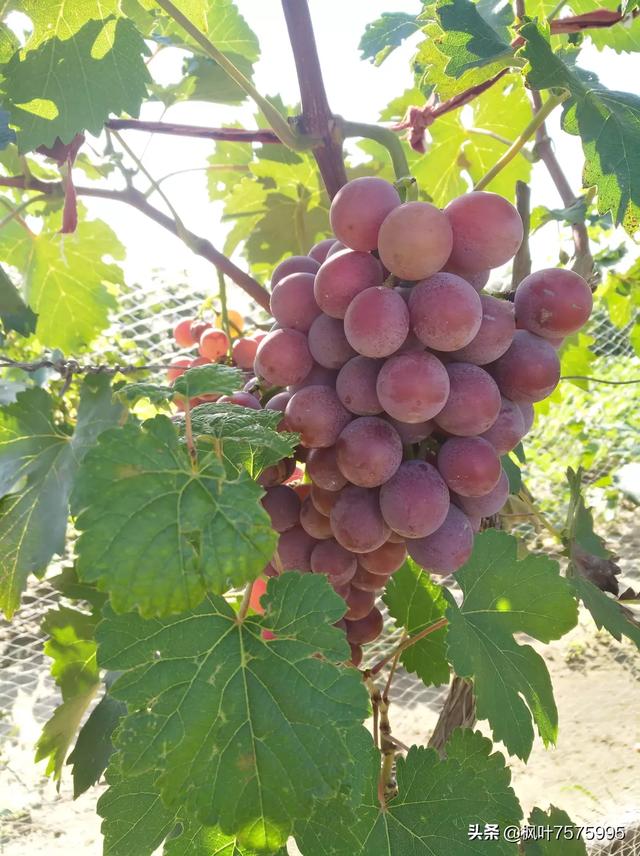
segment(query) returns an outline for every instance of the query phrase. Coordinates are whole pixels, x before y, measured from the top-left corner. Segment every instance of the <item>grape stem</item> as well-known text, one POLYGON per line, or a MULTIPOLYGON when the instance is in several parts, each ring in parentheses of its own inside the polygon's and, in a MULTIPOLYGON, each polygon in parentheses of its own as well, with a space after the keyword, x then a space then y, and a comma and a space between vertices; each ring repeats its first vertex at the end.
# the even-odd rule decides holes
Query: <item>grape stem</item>
POLYGON ((221 313, 222 327, 228 338, 228 344, 227 355, 230 365, 232 362, 232 354, 231 329, 228 312, 227 300, 226 283, 223 273, 218 269, 217 273, 219 289, 219 296, 221 307, 221 313))
POLYGON ((488 172, 474 186, 475 191, 481 190, 488 186, 491 182, 515 157, 519 153, 526 143, 536 132, 553 110, 569 97, 569 92, 550 96, 542 106, 534 115, 532 119, 523 130, 519 136, 488 172))
POLYGON ((428 626, 414 636, 408 638, 401 642, 393 652, 376 663, 368 672, 369 675, 374 676, 380 672, 387 664, 393 661, 396 656, 401 654, 407 649, 432 633, 445 627, 449 623, 447 618, 443 617, 439 620, 428 626))
POLYGON ((243 596, 237 615, 237 622, 242 623, 246 617, 249 607, 253 586, 255 581, 252 581, 247 584, 244 591, 243 596))
POLYGON ((404 150, 401 142, 393 131, 382 126, 348 121, 340 118, 340 126, 345 137, 361 137, 374 140, 386 148, 390 155, 396 179, 402 179, 410 176, 410 170, 404 150))

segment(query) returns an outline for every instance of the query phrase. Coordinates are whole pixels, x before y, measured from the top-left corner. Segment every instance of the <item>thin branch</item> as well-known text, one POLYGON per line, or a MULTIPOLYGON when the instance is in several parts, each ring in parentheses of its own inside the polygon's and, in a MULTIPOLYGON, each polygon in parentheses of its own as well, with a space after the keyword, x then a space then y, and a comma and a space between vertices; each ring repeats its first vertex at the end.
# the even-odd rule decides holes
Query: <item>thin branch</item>
POLYGON ((112 130, 133 130, 156 134, 169 135, 218 141, 271 144, 281 144, 280 140, 275 132, 268 129, 215 128, 157 121, 146 121, 130 119, 116 119, 107 121, 106 127, 112 130))
MULTIPOLYGON (((221 253, 206 239, 185 228, 180 235, 177 223, 170 217, 150 204, 144 194, 134 188, 127 188, 123 190, 114 190, 96 187, 77 186, 76 191, 78 195, 117 201, 130 205, 179 238, 196 254, 204 258, 225 274, 265 310, 269 311, 269 294, 263 286, 247 273, 238 267, 227 257, 221 253)), ((52 196, 62 196, 62 185, 58 182, 47 182, 33 178, 26 179, 22 176, 14 176, 4 177, 0 176, 0 187, 5 186, 37 191, 52 196)))
POLYGON ((628 385, 640 383, 640 378, 636 379, 620 381, 615 381, 599 378, 588 376, 561 376, 559 380, 576 380, 593 382, 610 385, 628 385))
POLYGON ((523 223, 523 240, 514 258, 512 269, 511 293, 514 293, 523 279, 531 273, 532 263, 529 244, 530 222, 530 205, 531 191, 529 185, 521 181, 516 181, 516 206, 523 223))
POLYGON ((20 215, 31 205, 47 198, 46 194, 41 194, 34 197, 30 197, 19 204, 15 209, 11 209, 7 215, 7 216, 0 220, 0 229, 7 225, 12 219, 18 219, 22 224, 26 225, 20 215))
POLYGON ((0 368, 16 368, 32 374, 44 368, 52 369, 62 376, 66 377, 76 374, 101 374, 105 375, 132 374, 143 371, 164 371, 171 367, 171 363, 162 364, 124 365, 117 363, 111 365, 107 364, 82 364, 73 359, 57 360, 45 358, 31 362, 15 360, 7 357, 0 357, 0 368))
POLYGON ((333 197, 347 181, 343 157, 339 128, 329 106, 323 79, 307 0, 281 0, 295 62, 302 102, 302 124, 304 133, 321 140, 321 144, 312 149, 329 196, 333 197))
POLYGON ((374 676, 380 672, 387 664, 393 661, 397 654, 401 654, 405 650, 432 633, 448 625, 448 619, 442 616, 439 620, 428 626, 415 635, 401 642, 395 650, 374 665, 369 671, 369 675, 374 676))
POLYGON ((410 170, 404 150, 401 142, 391 129, 381 126, 340 120, 342 131, 345 137, 361 137, 374 140, 386 148, 391 158, 396 178, 401 179, 410 177, 410 170))

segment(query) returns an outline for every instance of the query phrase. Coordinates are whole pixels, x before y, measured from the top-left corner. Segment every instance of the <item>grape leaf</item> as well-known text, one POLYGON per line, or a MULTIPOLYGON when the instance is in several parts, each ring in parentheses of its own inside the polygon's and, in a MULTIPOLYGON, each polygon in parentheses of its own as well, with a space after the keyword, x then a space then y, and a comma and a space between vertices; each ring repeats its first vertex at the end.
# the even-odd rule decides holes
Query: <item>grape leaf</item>
POLYGON ((199 366, 189 369, 174 381, 173 388, 177 394, 190 398, 210 393, 229 394, 242 388, 244 377, 242 371, 235 367, 216 364, 199 366))
MULTIPOLYGON (((185 61, 184 72, 188 77, 179 84, 178 88, 184 92, 184 97, 190 100, 208 101, 226 104, 240 104, 247 99, 246 93, 215 61, 208 57, 195 56, 185 61)), ((246 78, 252 79, 254 63, 245 56, 233 53, 226 53, 227 57, 246 78)))
MULTIPOLYGON (((228 836, 215 827, 203 826, 196 821, 191 820, 180 820, 180 833, 175 837, 169 837, 165 843, 163 856, 257 856, 258 851, 246 848, 238 843, 236 836, 228 836)), ((286 847, 277 851, 273 856, 287 856, 286 847)))
POLYGON ((592 513, 586 504, 582 491, 583 472, 580 467, 576 473, 570 466, 566 474, 570 492, 570 503, 567 515, 568 522, 567 526, 569 539, 576 542, 585 550, 591 554, 605 559, 610 557, 611 553, 606 547, 604 540, 595 532, 592 513))
MULTIPOLYGON (((400 569, 394 573, 385 590, 383 598, 391 616, 412 636, 436 621, 444 615, 447 603, 442 593, 441 587, 432 581, 429 575, 409 558, 400 569)), ((417 674, 426 686, 437 685, 447 682, 449 678, 449 666, 445 654, 445 642, 446 630, 443 628, 427 636, 404 651, 401 656, 401 661, 406 670, 417 674)))
POLYGON ((438 0, 435 7, 438 20, 443 34, 437 41, 438 50, 449 58, 445 70, 448 76, 458 78, 467 70, 477 67, 484 66, 512 53, 506 32, 504 16, 494 15, 490 10, 482 8, 484 15, 479 11, 482 7, 470 0, 438 0))
POLYGON ((108 324, 109 311, 117 306, 113 293, 123 282, 122 269, 117 265, 104 260, 107 256, 120 259, 124 257, 124 249, 111 229, 104 222, 81 220, 74 235, 63 235, 44 231, 34 234, 15 224, 13 228, 9 225, 0 231, 0 251, 5 262, 13 265, 22 272, 24 282, 22 291, 30 307, 37 315, 36 335, 44 346, 73 352, 90 343, 108 324))
POLYGON ((537 829, 551 828, 551 835, 548 841, 545 837, 524 840, 524 856, 587 856, 587 851, 582 838, 576 837, 578 833, 575 825, 566 812, 552 805, 546 813, 538 807, 533 808, 528 819, 528 826, 537 829), (564 830, 573 830, 573 838, 568 838, 563 835, 557 837, 558 832, 564 832, 564 830))
POLYGON ((543 33, 534 21, 523 26, 519 32, 527 42, 518 54, 528 61, 524 71, 532 88, 541 89, 560 87, 568 90, 571 97, 564 105, 562 127, 567 132, 581 137, 585 160, 583 183, 586 187, 597 186, 597 207, 600 214, 611 212, 615 225, 622 224, 629 234, 633 235, 640 225, 640 98, 633 94, 609 90, 602 86, 593 74, 569 67, 558 54, 553 52, 543 33))
POLYGON ((473 678, 478 718, 488 720, 496 740, 501 740, 510 752, 525 760, 531 751, 534 736, 532 717, 545 744, 554 743, 557 735, 557 713, 550 678, 544 661, 531 646, 518 644, 513 637, 513 633, 525 633, 543 642, 559 638, 577 624, 577 607, 567 580, 560 576, 558 563, 545 556, 529 555, 523 560, 517 560, 517 539, 504 532, 489 530, 476 536, 473 555, 455 576, 465 596, 459 608, 450 593, 444 592, 450 604, 445 614, 449 620, 447 636, 447 656, 457 676, 473 678))
POLYGON ((207 824, 216 824, 248 846, 263 850, 283 846, 294 820, 308 815, 316 799, 328 799, 335 793, 349 769, 349 749, 343 734, 368 716, 368 699, 358 671, 338 665, 350 656, 344 634, 331 625, 344 614, 345 606, 322 575, 306 575, 290 572, 269 581, 263 603, 266 615, 238 621, 232 608, 220 597, 209 596, 198 608, 173 619, 145 621, 135 614, 118 616, 108 609, 98 630, 101 666, 128 671, 111 688, 114 695, 128 703, 130 713, 117 734, 123 771, 141 773, 156 767, 160 755, 162 770, 158 783, 166 803, 188 803, 189 812, 207 824), (270 642, 262 638, 263 627, 276 635, 270 642))
POLYGON ((622 635, 626 636, 640 648, 640 626, 625 615, 622 609, 621 604, 598 588, 585 577, 576 575, 569 578, 569 582, 573 589, 575 594, 589 611, 598 629, 605 628, 616 640, 621 641, 622 635))
POLYGON ((363 59, 369 59, 374 65, 378 66, 399 46, 419 28, 414 15, 402 12, 395 12, 391 13, 383 12, 379 18, 365 26, 365 31, 360 41, 359 46, 363 59))
POLYGON ((112 17, 101 20, 89 20, 67 39, 53 36, 31 48, 16 53, 3 68, 6 106, 10 111, 12 124, 17 131, 18 143, 21 152, 31 151, 42 145, 52 146, 58 137, 64 143, 69 143, 78 133, 87 130, 97 137, 110 113, 126 113, 137 117, 150 77, 143 58, 150 53, 142 37, 130 20, 112 17))
POLYGON ((82 386, 75 432, 71 435, 63 431, 54 418, 52 398, 40 388, 30 389, 18 395, 16 402, 0 411, 0 500, 0 607, 10 619, 18 605, 29 573, 44 572, 53 554, 63 554, 68 514, 69 495, 79 464, 100 433, 117 422, 122 408, 112 403, 108 378, 95 376, 86 379, 82 386))
POLYGON ((461 123, 457 113, 441 116, 429 129, 430 140, 426 154, 411 163, 411 170, 417 181, 429 194, 436 205, 443 206, 457 196, 465 192, 468 186, 463 174, 463 170, 466 163, 463 151, 469 134, 461 123))
POLYGON ((63 700, 46 723, 36 745, 36 761, 48 759, 46 774, 53 774, 54 780, 59 780, 64 762, 71 743, 77 732, 81 720, 100 685, 99 671, 96 662, 96 645, 94 637, 96 621, 95 617, 68 607, 60 607, 47 612, 42 627, 49 637, 44 646, 44 653, 52 658, 51 673, 60 689, 63 700))
POLYGON ((33 312, 24 302, 21 296, 2 267, 0 265, 0 319, 6 331, 15 331, 24 337, 32 334, 35 330, 37 318, 33 312))
POLYGON ((118 613, 138 608, 144 616, 165 615, 196 606, 209 590, 221 592, 256 578, 273 554, 277 539, 269 523, 269 518, 259 501, 263 491, 244 471, 234 479, 227 479, 222 461, 212 452, 193 462, 169 417, 157 416, 140 426, 133 422, 103 434, 96 447, 87 456, 77 476, 71 503, 80 535, 77 544, 77 572, 82 581, 95 582, 100 590, 109 592, 112 605, 118 613))
POLYGON ((103 697, 93 710, 79 732, 73 751, 69 754, 67 763, 73 765, 74 800, 98 781, 104 772, 114 749, 112 741, 113 732, 126 712, 126 706, 105 692, 103 697))
POLYGON ((509 453, 505 455, 501 456, 501 461, 502 467, 509 481, 509 494, 516 496, 520 491, 522 487, 522 473, 518 464, 509 453))
POLYGON ((39 0, 21 0, 20 10, 30 18, 33 24, 33 31, 27 44, 27 49, 33 49, 53 37, 65 40, 74 36, 89 21, 103 21, 113 15, 117 15, 119 11, 119 0, 101 0, 97 2, 93 0, 81 2, 77 0, 50 0, 46 4, 39 0))
POLYGON ((6 149, 8 145, 16 142, 17 138, 14 130, 9 127, 10 115, 8 111, 0 109, 0 151, 6 149))
MULTIPOLYGON (((501 754, 491 754, 491 743, 478 732, 456 729, 446 746, 445 759, 441 760, 435 750, 413 746, 405 758, 397 758, 398 796, 389 801, 386 810, 381 810, 378 792, 380 757, 375 751, 370 754, 368 788, 362 803, 355 814, 343 800, 335 800, 317 807, 308 820, 296 825, 296 840, 304 856, 397 856, 404 853, 413 856, 487 856, 486 842, 469 839, 469 827, 473 824, 497 823, 501 826, 517 824, 523 814, 510 785, 510 773, 501 754)), ((503 839, 491 842, 491 852, 501 856, 515 856, 518 846, 503 839)))

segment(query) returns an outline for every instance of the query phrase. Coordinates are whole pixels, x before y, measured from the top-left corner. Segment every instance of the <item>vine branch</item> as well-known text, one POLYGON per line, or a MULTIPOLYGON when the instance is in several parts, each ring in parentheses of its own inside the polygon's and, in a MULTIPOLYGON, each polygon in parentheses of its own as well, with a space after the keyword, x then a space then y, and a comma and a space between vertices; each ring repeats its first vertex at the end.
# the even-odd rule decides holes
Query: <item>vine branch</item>
POLYGON ((376 663, 368 672, 369 676, 374 676, 380 672, 387 664, 391 662, 405 650, 432 633, 448 625, 448 618, 442 617, 432 624, 428 626, 414 636, 408 638, 400 642, 398 646, 388 655, 376 663))
POLYGON ((146 121, 130 119, 114 119, 107 122, 105 126, 111 130, 131 130, 175 136, 231 142, 274 144, 281 144, 280 139, 274 131, 266 129, 216 128, 158 121, 146 121))

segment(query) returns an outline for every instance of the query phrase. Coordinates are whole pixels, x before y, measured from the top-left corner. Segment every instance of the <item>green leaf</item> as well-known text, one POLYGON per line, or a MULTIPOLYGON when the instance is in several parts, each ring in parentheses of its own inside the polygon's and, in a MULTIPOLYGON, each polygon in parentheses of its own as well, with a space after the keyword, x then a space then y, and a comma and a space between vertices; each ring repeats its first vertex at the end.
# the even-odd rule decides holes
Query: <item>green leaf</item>
POLYGON ((511 456, 510 453, 501 457, 501 461, 502 467, 506 474, 509 482, 509 494, 513 495, 517 495, 520 491, 522 487, 522 476, 521 469, 511 456))
POLYGON ((177 394, 190 398, 206 394, 230 394, 242 388, 244 379, 243 372, 239 368, 223 365, 213 364, 194 367, 189 369, 174 382, 173 388, 177 394))
POLYGON ((64 143, 69 143, 75 135, 86 130, 97 136, 111 113, 126 113, 137 117, 150 77, 143 59, 149 52, 142 37, 130 20, 108 16, 101 20, 89 20, 69 37, 62 39, 57 35, 15 54, 3 68, 6 105, 10 109, 12 125, 17 129, 18 145, 22 152, 33 150, 42 145, 52 146, 58 137, 64 143))
POLYGON ((101 221, 81 220, 74 235, 53 234, 45 231, 35 235, 17 225, 0 230, 0 252, 5 262, 13 265, 22 272, 24 282, 22 290, 30 307, 37 315, 36 335, 44 346, 72 353, 89 344, 108 324, 110 310, 117 306, 113 293, 123 282, 122 270, 118 265, 105 261, 105 257, 124 258, 124 249, 111 229, 101 221))
POLYGON ((112 403, 108 378, 94 376, 85 380, 82 386, 76 426, 73 435, 63 432, 54 417, 53 400, 43 389, 31 389, 18 395, 16 403, 0 411, 0 495, 5 496, 0 502, 0 607, 10 619, 18 605, 29 574, 44 572, 53 554, 63 554, 68 514, 69 495, 79 464, 100 433, 116 423, 121 413, 121 407, 112 403))
POLYGON ((46 4, 39 0, 21 0, 20 10, 30 18, 33 24, 33 31, 27 44, 27 49, 33 49, 52 38, 57 38, 63 41, 76 35, 81 28, 90 21, 103 21, 110 16, 119 14, 119 0, 102 0, 98 2, 71 0, 50 0, 46 4))
POLYGON ((157 407, 168 404, 174 397, 175 391, 172 386, 156 384, 148 382, 137 382, 126 384, 119 388, 114 394, 128 406, 133 406, 143 399, 147 399, 157 407))
MULTIPOLYGON (((403 627, 411 637, 444 616, 447 604, 440 586, 433 582, 428 574, 409 558, 402 567, 393 575, 384 592, 383 599, 396 623, 403 627)), ((445 642, 446 630, 443 628, 427 636, 404 651, 401 656, 401 662, 406 670, 417 674, 425 685, 438 685, 449 681, 449 666, 445 654, 445 642)))
POLYGON ((383 12, 381 17, 366 25, 364 33, 360 41, 359 46, 363 59, 368 59, 378 66, 399 46, 419 28, 414 15, 402 12, 395 12, 391 13, 383 12))
POLYGON ((569 467, 566 474, 570 492, 570 504, 568 512, 568 538, 570 542, 576 542, 586 551, 592 555, 605 559, 611 556, 610 551, 606 548, 604 540, 595 532, 592 513, 587 506, 582 493, 582 484, 583 472, 581 468, 576 471, 569 467))
MULTIPOLYGON (((208 57, 195 56, 185 61, 184 73, 189 78, 180 85, 184 90, 184 96, 190 100, 205 101, 227 104, 240 104, 247 99, 246 92, 234 81, 227 74, 215 61, 208 57)), ((227 57, 249 80, 253 77, 253 62, 243 55, 227 53, 227 57)))
MULTIPOLYGON (((501 827, 520 823, 522 811, 510 785, 510 773, 501 754, 491 754, 492 744, 478 732, 456 729, 446 746, 445 759, 441 760, 435 750, 412 746, 405 758, 397 758, 398 796, 390 800, 385 811, 381 810, 378 792, 380 757, 377 751, 371 752, 367 792, 355 815, 343 799, 318 806, 308 820, 296 825, 296 840, 305 856, 398 856, 405 853, 415 856, 487 856, 487 842, 470 840, 469 827, 476 824, 482 829, 485 823, 497 823, 501 827)), ((491 852, 501 856, 517 856, 517 845, 501 839, 490 843, 491 852)))
POLYGON ((568 579, 575 594, 589 611, 598 629, 605 628, 617 641, 621 641, 623 635, 629 638, 640 650, 640 626, 624 614, 621 604, 601 590, 583 576, 574 575, 568 579))
MULTIPOLYGON (((216 827, 204 826, 192 820, 180 820, 180 833, 175 837, 171 837, 165 842, 163 856, 257 856, 258 851, 246 848, 238 843, 237 837, 233 835, 229 836, 216 827)), ((278 850, 274 856, 287 856, 286 847, 278 850)))
POLYGON ((501 740, 510 752, 526 761, 533 744, 533 719, 545 744, 554 743, 557 735, 557 714, 550 678, 544 661, 531 646, 518 644, 513 637, 513 633, 525 633, 543 642, 560 638, 577 623, 577 607, 567 580, 560 576, 558 563, 545 556, 529 555, 523 560, 517 560, 517 539, 504 532, 489 530, 476 536, 473 555, 455 576, 464 594, 462 605, 458 607, 450 594, 446 593, 450 604, 446 613, 449 623, 447 635, 448 658, 459 677, 473 677, 478 719, 488 719, 496 740, 501 740))
POLYGON ((61 691, 63 700, 46 723, 36 745, 36 761, 48 759, 46 775, 53 774, 54 780, 59 780, 68 750, 76 734, 81 720, 100 685, 99 671, 96 662, 95 617, 68 607, 62 607, 48 611, 42 627, 49 637, 44 646, 44 653, 52 658, 51 673, 61 691))
POLYGON ((438 49, 449 59, 444 72, 449 76, 459 79, 466 70, 487 65, 500 58, 511 53, 509 41, 504 38, 504 20, 485 12, 486 18, 480 12, 479 4, 466 0, 439 0, 436 4, 436 13, 444 36, 438 40, 438 49))
POLYGON ((69 755, 67 763, 73 765, 72 769, 75 799, 99 781, 106 768, 114 749, 112 738, 113 732, 126 712, 126 705, 115 699, 106 692, 94 709, 80 730, 73 750, 69 755))
POLYGON ((548 841, 543 837, 536 839, 528 839, 524 841, 524 856, 587 856, 587 851, 582 838, 578 836, 578 829, 566 812, 552 805, 547 812, 537 807, 532 810, 528 820, 528 827, 544 829, 551 827, 551 834, 548 841), (564 830, 573 830, 571 838, 565 837, 564 830))
POLYGON ((17 139, 15 132, 12 128, 9 127, 10 115, 6 110, 0 110, 0 151, 6 149, 8 145, 15 143, 17 139))
POLYGON ((520 33, 527 42, 519 53, 528 63, 525 70, 529 84, 536 89, 561 87, 568 90, 571 96, 564 106, 562 125, 567 132, 581 137, 585 159, 583 182, 586 187, 597 186, 597 206, 600 214, 611 212, 615 225, 622 224, 631 236, 636 232, 640 224, 640 98, 632 94, 608 90, 600 84, 595 75, 568 66, 557 53, 553 52, 543 33, 532 21, 521 28, 520 33))
POLYGON ((165 802, 187 804, 204 824, 216 824, 248 846, 272 850, 284 845, 294 820, 308 815, 315 801, 335 795, 349 768, 349 749, 343 738, 344 731, 355 727, 368 715, 368 699, 358 671, 341 665, 349 656, 344 634, 331 625, 344 614, 345 605, 321 575, 303 575, 291 572, 270 580, 263 600, 266 615, 238 621, 235 613, 223 599, 210 595, 197 609, 173 619, 145 621, 135 614, 118 616, 109 610, 98 630, 101 666, 128 671, 113 685, 112 694, 128 703, 130 713, 118 733, 117 744, 121 751, 123 770, 143 773, 160 765, 162 771, 158 782, 165 802), (269 629, 276 637, 266 642, 261 630, 269 629))
POLYGON ((35 331, 37 318, 33 311, 28 307, 2 267, 0 265, 0 319, 6 331, 15 331, 24 336, 28 336, 35 331))
POLYGON ((144 616, 165 615, 197 606, 207 591, 222 592, 256 578, 273 555, 277 538, 259 501, 263 491, 244 471, 233 479, 227 479, 222 461, 213 453, 201 455, 195 465, 170 419, 160 415, 140 426, 132 422, 103 434, 96 448, 88 454, 77 477, 73 497, 73 509, 80 534, 77 544, 77 570, 82 581, 95 582, 100 590, 109 592, 112 606, 118 613, 138 608, 144 616))

